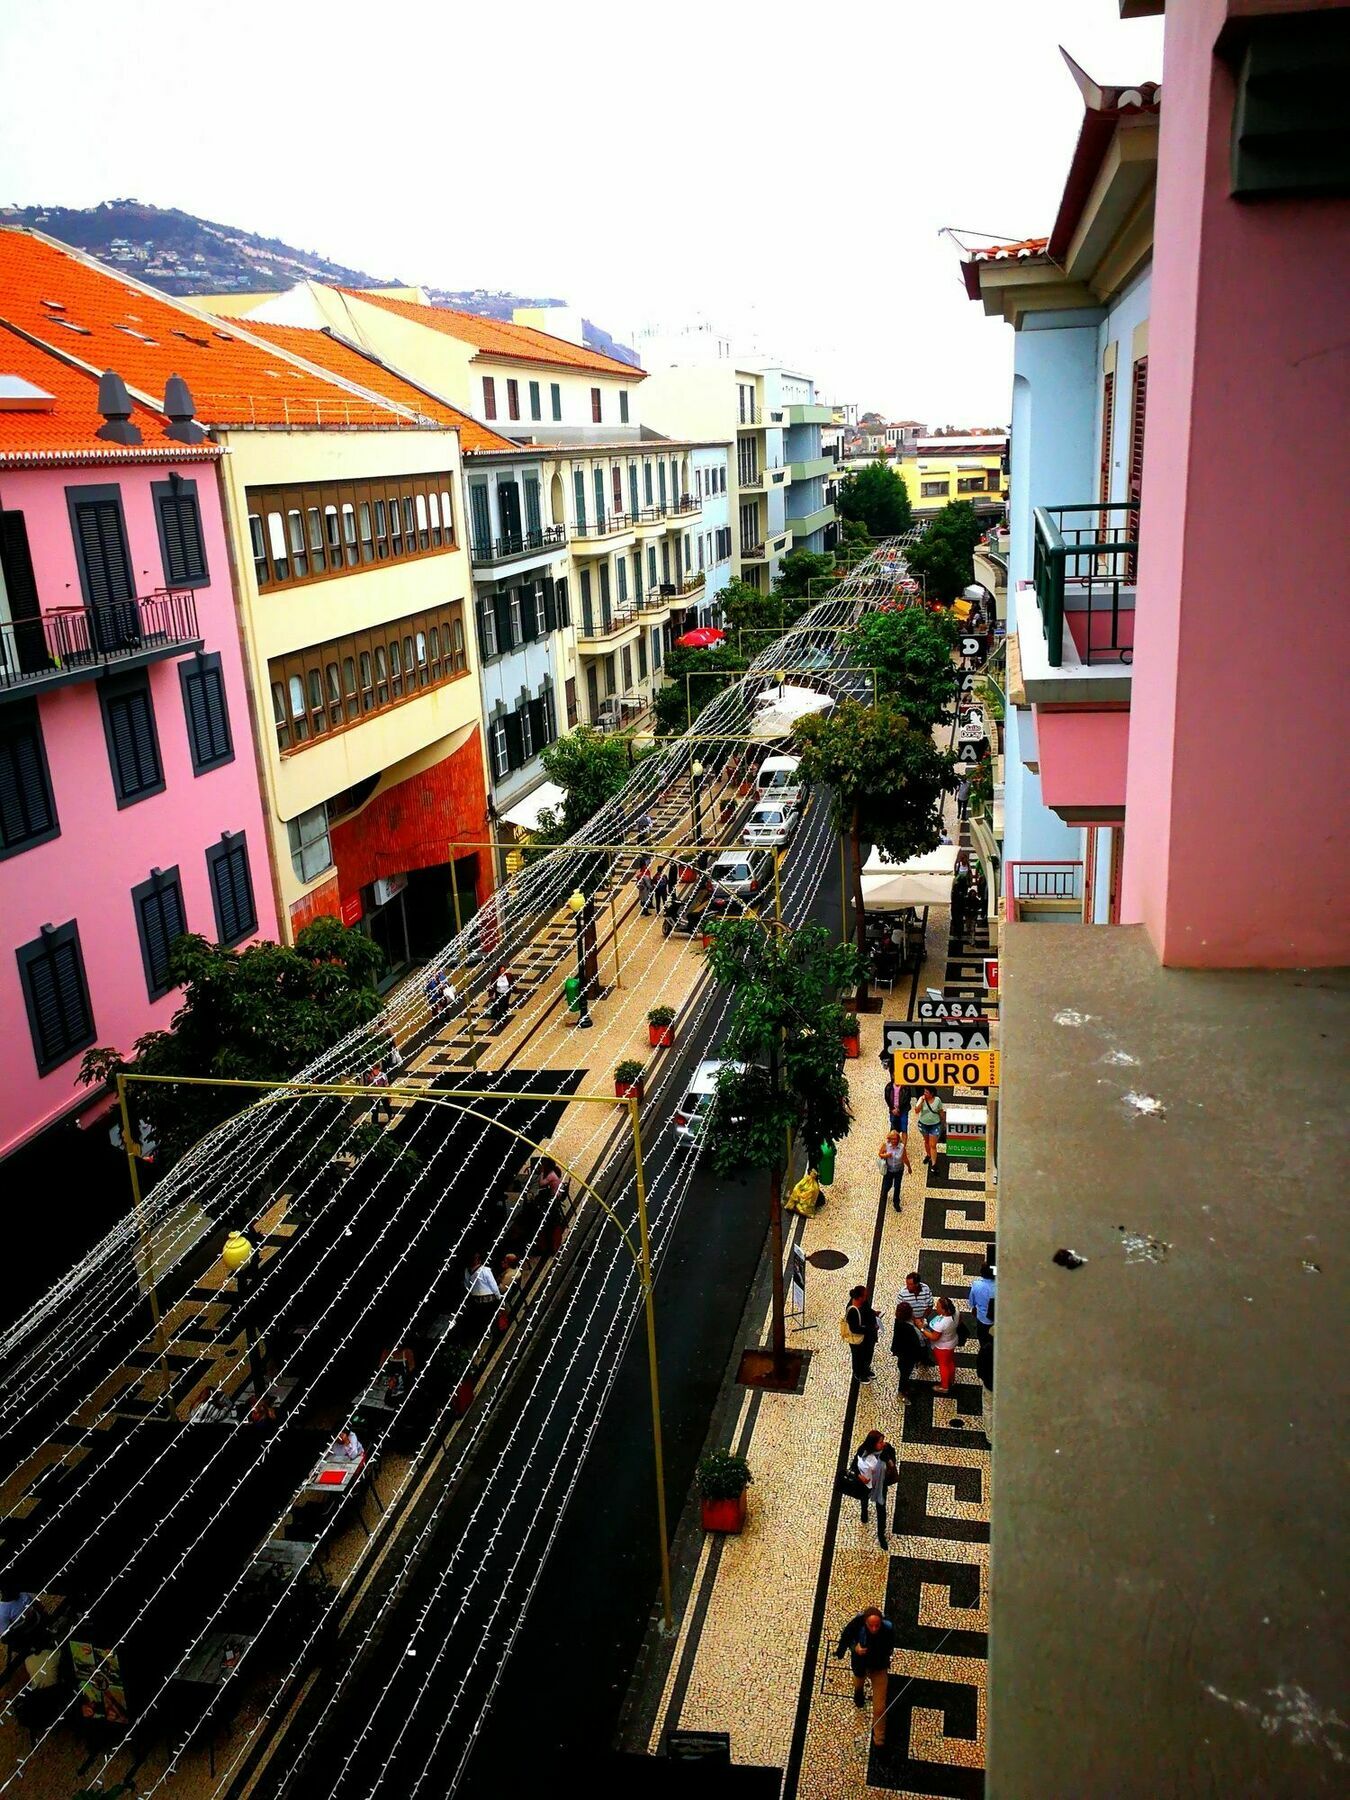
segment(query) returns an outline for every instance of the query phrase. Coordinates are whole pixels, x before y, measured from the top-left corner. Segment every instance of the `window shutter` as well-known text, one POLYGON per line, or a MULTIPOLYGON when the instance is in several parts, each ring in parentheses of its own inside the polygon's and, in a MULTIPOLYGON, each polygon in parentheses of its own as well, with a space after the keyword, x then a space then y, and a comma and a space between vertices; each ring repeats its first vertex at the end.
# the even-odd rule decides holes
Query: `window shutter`
POLYGON ((22 948, 17 953, 23 979, 38 1072, 46 1073, 92 1041, 95 1034, 76 925, 72 922, 22 948))
POLYGON ((131 599, 134 591, 119 505, 112 499, 76 502, 75 510, 88 587, 88 598, 93 605, 104 605, 131 599))
MULTIPOLYGON (((1139 535, 1143 469, 1148 357, 1138 359, 1133 365, 1132 386, 1132 403, 1128 479, 1130 510, 1128 515, 1129 537, 1137 543, 1139 535)), ((1129 555, 1127 562, 1127 579, 1132 582, 1137 579, 1137 552, 1129 555)))
POLYGON ((209 853, 212 885, 220 944, 231 945, 247 935, 256 927, 256 921, 246 844, 242 837, 234 837, 209 853))
POLYGON ((233 759, 233 748, 222 672, 218 654, 180 665, 194 771, 199 774, 233 759))
POLYGON ((554 578, 546 576, 543 583, 543 624, 545 632, 550 633, 556 630, 559 622, 554 578))
POLYGON ((151 998, 157 998, 169 988, 169 961, 172 945, 187 929, 183 907, 181 887, 176 870, 170 875, 161 876, 158 887, 152 882, 137 890, 139 919, 146 969, 147 985, 151 998))
POLYGON ((202 532, 196 493, 184 491, 175 494, 171 487, 164 491, 155 490, 165 558, 166 584, 172 586, 204 581, 206 574, 202 532))
POLYGON ((475 612, 480 658, 485 663, 493 653, 489 650, 485 622, 486 612, 491 603, 479 599, 475 606, 475 612))
POLYGON ((0 855, 55 833, 56 823, 55 806, 43 759, 37 709, 29 703, 15 708, 20 717, 0 719, 0 855))
POLYGON ((128 691, 109 695, 105 701, 113 763, 114 779, 119 801, 124 803, 161 788, 163 781, 148 686, 143 685, 128 691))
POLYGON ((514 771, 522 766, 525 760, 523 752, 523 736, 519 713, 513 712, 505 715, 503 722, 506 736, 507 746, 508 769, 514 771))
POLYGON ((531 582, 521 583, 520 591, 522 626, 522 641, 527 643, 533 641, 539 634, 539 621, 535 595, 535 584, 531 582))
POLYGON ((567 577, 557 579, 555 590, 555 594, 557 609, 557 618, 559 627, 567 627, 571 625, 569 592, 567 577))
POLYGON ((181 510, 177 500, 172 494, 159 496, 158 505, 165 552, 165 572, 167 584, 173 585, 186 580, 186 563, 181 510))
POLYGON ((19 511, 0 512, 0 559, 10 616, 13 620, 36 619, 40 613, 40 603, 32 564, 24 514, 19 511))
POLYGON ((546 720, 544 703, 541 697, 529 701, 528 710, 531 732, 531 741, 537 753, 549 740, 546 733, 546 720))
POLYGON ((498 649, 504 653, 514 647, 511 626, 509 592, 504 590, 497 593, 492 600, 496 613, 498 649))
MULTIPOLYGON (((1103 508, 1109 503, 1111 496, 1111 454, 1114 425, 1114 371, 1108 371, 1104 376, 1102 398, 1102 430, 1099 451, 1099 503, 1103 508)), ((1099 517, 1099 537, 1106 538, 1109 517, 1103 510, 1099 517)))

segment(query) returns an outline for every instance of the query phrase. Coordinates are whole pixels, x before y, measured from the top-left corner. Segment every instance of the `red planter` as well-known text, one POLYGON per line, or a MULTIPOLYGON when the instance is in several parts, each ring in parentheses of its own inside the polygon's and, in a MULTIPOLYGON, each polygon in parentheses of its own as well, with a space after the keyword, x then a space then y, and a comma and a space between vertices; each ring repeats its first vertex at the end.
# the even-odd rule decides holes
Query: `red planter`
POLYGON ((641 1080, 628 1084, 615 1081, 615 1093, 618 1098, 634 1098, 641 1102, 644 1097, 644 1084, 641 1080))
POLYGON ((743 1528, 747 1514, 747 1494, 745 1490, 735 1499, 703 1499, 701 1503, 702 1524, 704 1531, 716 1531, 731 1535, 739 1534, 743 1528))
POLYGON ((649 1023, 649 1046, 656 1048, 673 1047, 675 1040, 675 1028, 673 1023, 668 1026, 660 1026, 649 1023))
POLYGON ((471 1382, 465 1379, 459 1386, 454 1395, 452 1403, 452 1409, 456 1417, 461 1417, 465 1415, 473 1403, 475 1391, 471 1382))
POLYGON ((860 1044, 860 1037, 856 1035, 844 1035, 841 1040, 846 1059, 858 1059, 861 1053, 860 1044))

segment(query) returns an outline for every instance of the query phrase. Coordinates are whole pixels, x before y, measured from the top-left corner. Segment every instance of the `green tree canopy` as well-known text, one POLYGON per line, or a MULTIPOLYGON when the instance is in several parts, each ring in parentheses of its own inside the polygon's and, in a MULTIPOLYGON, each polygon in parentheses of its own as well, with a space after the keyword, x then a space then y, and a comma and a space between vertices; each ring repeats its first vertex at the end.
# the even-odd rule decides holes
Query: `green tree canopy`
POLYGON ((838 511, 841 518, 861 522, 873 538, 899 535, 909 530, 913 522, 913 510, 906 484, 899 472, 880 458, 860 470, 845 476, 839 487, 838 511))
POLYGON ((749 667, 749 657, 730 641, 704 651, 675 646, 668 652, 665 662, 666 683, 656 692, 654 707, 658 730, 664 734, 683 732, 720 691, 749 667), (712 679, 711 674, 722 674, 722 680, 712 679), (691 674, 694 678, 686 683, 686 676, 691 674))
POLYGON ((783 599, 800 598, 809 600, 809 582, 829 576, 836 566, 833 556, 815 552, 802 548, 796 548, 784 554, 773 590, 775 596, 783 599))
POLYGON ((971 502, 951 501, 936 515, 917 544, 908 551, 907 560, 911 573, 922 578, 926 598, 946 603, 956 599, 973 580, 973 549, 981 534, 980 524, 971 502))
POLYGON ((581 831, 585 824, 625 786, 635 761, 652 752, 653 745, 634 752, 630 733, 603 733, 591 726, 582 724, 557 739, 542 752, 541 760, 548 777, 567 792, 562 809, 542 808, 535 837, 546 843, 561 842, 581 831))
POLYGON ((959 630, 952 616, 916 607, 877 609, 864 613, 848 637, 851 662, 877 669, 880 695, 903 711, 912 725, 931 727, 954 692, 956 681, 951 657, 959 638, 959 630))
MULTIPOLYGON (((195 933, 178 938, 170 954, 171 979, 184 993, 169 1029, 142 1035, 129 1056, 114 1048, 92 1048, 82 1061, 81 1078, 88 1083, 105 1081, 118 1072, 277 1081, 291 1076, 354 1029, 375 1019, 382 1005, 375 983, 384 962, 383 952, 370 937, 323 916, 301 930, 292 948, 264 941, 237 952, 213 945, 195 933)), ((153 1120, 162 1155, 169 1162, 257 1096, 237 1089, 184 1088, 132 1090, 136 1112, 153 1120)))

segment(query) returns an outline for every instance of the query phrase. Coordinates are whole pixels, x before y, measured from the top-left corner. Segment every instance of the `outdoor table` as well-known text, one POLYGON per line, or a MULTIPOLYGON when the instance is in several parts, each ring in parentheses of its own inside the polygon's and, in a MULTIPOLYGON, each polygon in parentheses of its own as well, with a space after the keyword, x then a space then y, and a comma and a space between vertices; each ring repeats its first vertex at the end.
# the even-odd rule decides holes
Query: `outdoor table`
POLYGON ((365 1451, 354 1461, 342 1457, 326 1456, 312 1470, 304 1491, 306 1495, 332 1499, 349 1491, 365 1465, 366 1456, 365 1451))
POLYGON ((310 1541, 274 1538, 268 1540, 262 1545, 245 1572, 246 1581, 251 1575, 268 1576, 276 1573, 287 1580, 301 1572, 314 1556, 316 1546, 310 1541))
MULTIPOLYGON (((296 1379, 292 1377, 280 1377, 265 1384, 265 1392, 269 1395, 278 1414, 282 1413, 297 1385, 296 1379)), ((251 1376, 242 1383, 233 1396, 233 1408, 237 1419, 246 1420, 256 1398, 254 1384, 251 1376)))
POLYGON ((220 1687, 226 1679, 226 1656, 232 1651, 236 1659, 242 1656, 255 1640, 250 1636, 236 1632, 215 1631, 206 1635, 187 1662, 176 1672, 174 1679, 179 1682, 200 1686, 220 1687))

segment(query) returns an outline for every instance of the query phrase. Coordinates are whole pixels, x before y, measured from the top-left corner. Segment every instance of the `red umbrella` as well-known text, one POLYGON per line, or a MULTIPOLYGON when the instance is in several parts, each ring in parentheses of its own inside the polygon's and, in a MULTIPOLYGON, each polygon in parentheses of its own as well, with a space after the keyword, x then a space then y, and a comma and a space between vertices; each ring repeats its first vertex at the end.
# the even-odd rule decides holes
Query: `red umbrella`
POLYGON ((714 647, 722 642, 726 635, 723 630, 711 627, 700 627, 685 633, 676 640, 679 646, 689 648, 707 648, 714 647))

